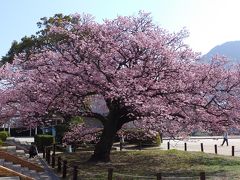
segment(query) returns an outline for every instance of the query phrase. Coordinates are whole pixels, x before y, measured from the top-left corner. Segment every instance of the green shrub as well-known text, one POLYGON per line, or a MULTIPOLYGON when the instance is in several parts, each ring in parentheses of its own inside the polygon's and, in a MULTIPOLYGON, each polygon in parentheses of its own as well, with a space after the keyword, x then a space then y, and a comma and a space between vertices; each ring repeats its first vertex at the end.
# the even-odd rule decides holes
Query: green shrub
POLYGON ((43 152, 45 146, 49 146, 53 144, 54 142, 54 137, 52 135, 48 135, 44 134, 45 135, 36 135, 34 138, 34 140, 37 146, 39 152, 43 152))
POLYGON ((0 140, 5 141, 8 136, 9 138, 9 133, 6 131, 0 131, 0 140))
POLYGON ((3 141, 1 139, 0 141, 0 146, 2 146, 3 145, 3 141))

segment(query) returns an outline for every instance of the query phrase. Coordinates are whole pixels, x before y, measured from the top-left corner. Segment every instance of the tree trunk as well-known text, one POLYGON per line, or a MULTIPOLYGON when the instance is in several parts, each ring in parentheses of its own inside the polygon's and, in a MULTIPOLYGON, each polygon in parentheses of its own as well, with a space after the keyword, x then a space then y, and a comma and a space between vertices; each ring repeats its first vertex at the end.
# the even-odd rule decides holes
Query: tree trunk
POLYGON ((105 123, 104 126, 103 132, 101 136, 100 141, 96 144, 95 148, 94 153, 89 160, 91 162, 100 162, 98 161, 105 162, 109 162, 110 160, 110 154, 111 150, 114 140, 115 137, 117 132, 120 128, 119 126, 118 128, 118 122, 117 120, 109 119, 108 122, 105 123))
POLYGON ((107 117, 104 117, 105 121, 102 121, 104 127, 103 130, 100 140, 96 145, 95 148, 94 153, 89 160, 89 161, 96 162, 100 161, 103 162, 109 162, 110 160, 110 154, 111 150, 117 131, 121 129, 123 124, 135 120, 130 117, 132 116, 128 116, 130 110, 131 111, 131 107, 127 107, 122 104, 121 103, 121 99, 115 99, 117 100, 108 99, 110 100, 106 100, 107 105, 109 109, 109 113, 107 117))

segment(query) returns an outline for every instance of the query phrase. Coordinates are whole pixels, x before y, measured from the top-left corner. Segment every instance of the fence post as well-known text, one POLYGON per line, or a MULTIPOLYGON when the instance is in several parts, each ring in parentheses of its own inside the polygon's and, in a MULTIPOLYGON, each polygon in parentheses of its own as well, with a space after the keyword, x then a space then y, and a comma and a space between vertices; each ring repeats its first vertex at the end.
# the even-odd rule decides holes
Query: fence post
POLYGON ((52 153, 52 168, 55 168, 55 155, 56 154, 52 153))
POLYGON ((47 162, 47 155, 48 157, 47 151, 47 147, 44 147, 45 154, 45 158, 47 162))
POLYGON ((56 144, 54 142, 53 147, 53 153, 55 156, 56 148, 56 144))
POLYGON ((216 144, 214 145, 215 149, 215 154, 217 154, 217 145, 216 144))
POLYGON ((62 157, 58 156, 58 172, 61 172, 62 165, 61 158, 62 157))
POLYGON ((203 143, 201 143, 201 152, 204 152, 203 145, 203 143))
POLYGON ((140 140, 139 145, 139 150, 142 150, 142 142, 140 140))
POLYGON ((162 174, 161 173, 157 173, 157 180, 162 180, 162 174))
POLYGON ((113 170, 114 169, 110 168, 108 170, 108 180, 112 180, 113 178, 113 170))
POLYGON ((200 180, 206 180, 205 172, 200 172, 200 180))
POLYGON ((74 165, 73 172, 73 180, 77 180, 78 176, 78 166, 76 165, 74 165))
POLYGON ((121 152, 123 148, 123 144, 120 140, 120 150, 121 152))
POLYGON ((64 160, 63 163, 63 169, 62 174, 62 178, 66 178, 67 170, 67 160, 64 160))
POLYGON ((169 151, 170 147, 170 142, 167 142, 167 148, 169 151))
POLYGON ((50 164, 50 150, 51 149, 47 148, 46 158, 48 159, 46 159, 48 164, 50 164))
POLYGON ((232 156, 234 156, 235 151, 234 150, 234 146, 232 146, 232 156))
POLYGON ((43 159, 47 158, 46 157, 46 147, 44 145, 43 152, 43 159))
POLYGON ((187 151, 187 143, 185 141, 184 146, 184 150, 187 151))

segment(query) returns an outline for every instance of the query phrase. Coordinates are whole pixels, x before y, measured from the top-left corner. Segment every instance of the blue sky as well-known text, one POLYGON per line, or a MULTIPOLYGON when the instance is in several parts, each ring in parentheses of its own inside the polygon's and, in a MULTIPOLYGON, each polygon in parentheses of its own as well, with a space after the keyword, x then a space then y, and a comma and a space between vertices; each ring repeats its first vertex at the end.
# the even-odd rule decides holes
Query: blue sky
POLYGON ((37 31, 37 23, 41 17, 50 17, 57 13, 69 14, 80 13, 88 13, 93 15, 99 23, 103 19, 112 19, 119 15, 136 15, 139 10, 143 10, 147 12, 151 12, 154 20, 158 24, 171 32, 175 32, 181 30, 184 26, 190 33, 190 37, 185 41, 196 51, 206 53, 213 47, 227 41, 240 40, 240 22, 239 24, 240 13, 239 9, 240 5, 240 0, 37 0, 2 0, 0 6, 1 27, 0 34, 0 57, 6 54, 10 47, 13 40, 19 41, 25 35, 29 36, 33 34, 37 31))

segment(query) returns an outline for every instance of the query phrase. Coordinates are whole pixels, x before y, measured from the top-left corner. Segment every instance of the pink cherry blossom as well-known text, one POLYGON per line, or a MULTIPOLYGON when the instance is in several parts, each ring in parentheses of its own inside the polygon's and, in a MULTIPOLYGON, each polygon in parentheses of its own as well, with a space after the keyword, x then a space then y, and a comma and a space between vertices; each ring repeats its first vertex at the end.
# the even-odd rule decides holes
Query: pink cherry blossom
MULTIPOLYGON (((185 29, 177 33, 170 33, 166 30, 153 23, 149 13, 140 12, 138 16, 118 17, 112 20, 106 20, 102 23, 98 23, 90 18, 74 14, 74 18, 78 19, 79 23, 73 24, 67 21, 63 21, 64 26, 52 26, 47 35, 51 37, 63 37, 59 42, 33 49, 30 55, 21 54, 15 58, 13 64, 7 64, 1 68, 1 77, 8 85, 0 90, 1 118, 3 122, 17 115, 26 126, 35 126, 43 124, 55 115, 63 117, 67 122, 71 116, 87 116, 99 119, 103 126, 103 131, 91 160, 110 161, 109 156, 115 134, 127 123, 133 122, 134 126, 148 131, 152 130, 160 132, 166 135, 185 135, 191 133, 194 129, 207 130, 213 132, 219 131, 225 126, 239 127, 239 107, 240 75, 239 66, 225 68, 227 62, 225 58, 216 56, 208 64, 200 61, 200 55, 194 52, 184 43, 184 39, 189 35, 185 29)), ((80 143, 84 139, 94 139, 86 134, 79 138, 80 143)), ((77 131, 82 131, 83 125, 79 129, 73 130, 73 134, 77 131)))

